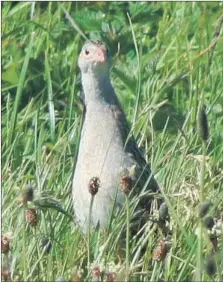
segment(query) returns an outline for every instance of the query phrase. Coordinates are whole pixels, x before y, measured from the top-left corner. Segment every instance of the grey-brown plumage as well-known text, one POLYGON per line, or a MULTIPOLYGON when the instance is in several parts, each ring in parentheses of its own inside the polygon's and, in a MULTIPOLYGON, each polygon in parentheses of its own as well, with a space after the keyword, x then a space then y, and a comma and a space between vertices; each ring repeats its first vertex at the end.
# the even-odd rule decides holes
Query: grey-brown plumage
POLYGON ((92 179, 97 179, 99 185, 97 193, 95 195, 91 217, 91 221, 94 226, 98 224, 103 228, 107 226, 115 197, 117 192, 116 204, 122 206, 124 202, 124 196, 120 188, 122 177, 128 174, 132 179, 134 186, 134 193, 140 193, 140 189, 146 188, 154 192, 158 191, 158 186, 151 173, 150 169, 145 160, 142 156, 133 137, 129 137, 129 127, 124 113, 112 86, 110 82, 109 73, 109 61, 106 47, 104 43, 100 41, 88 41, 83 47, 79 57, 78 64, 81 70, 82 82, 86 110, 84 123, 82 128, 79 151, 73 179, 73 204, 76 217, 83 230, 87 229, 90 201, 92 196, 89 192, 89 183, 92 183, 92 179))

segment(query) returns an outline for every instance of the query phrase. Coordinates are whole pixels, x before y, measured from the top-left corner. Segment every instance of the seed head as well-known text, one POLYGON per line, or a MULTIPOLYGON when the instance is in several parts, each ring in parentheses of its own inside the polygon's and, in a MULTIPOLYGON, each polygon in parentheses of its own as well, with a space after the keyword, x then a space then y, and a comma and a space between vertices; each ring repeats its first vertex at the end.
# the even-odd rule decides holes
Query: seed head
POLYGON ((4 281, 7 281, 10 277, 11 274, 9 269, 5 267, 3 267, 3 269, 1 271, 1 276, 4 281))
POLYGON ((99 267, 94 267, 92 270, 92 276, 95 277, 100 277, 101 276, 101 272, 99 267))
POLYGON ((115 273, 113 272, 108 272, 106 276, 107 276, 106 282, 114 282, 116 277, 115 273))
POLYGON ((133 184, 133 182, 131 176, 127 175, 121 177, 120 186, 121 191, 125 194, 129 194, 130 190, 131 191, 133 184))
POLYGON ((209 209, 212 204, 213 203, 209 200, 204 201, 200 206, 199 209, 199 217, 202 218, 207 214, 209 209))
POLYGON ((3 235, 1 238, 1 251, 3 254, 7 254, 9 252, 10 248, 9 243, 9 239, 5 236, 3 235))
POLYGON ((204 220, 204 225, 207 227, 205 228, 212 229, 215 223, 213 217, 209 216, 207 216, 204 220))
POLYGON ((92 196, 96 195, 100 186, 100 179, 97 177, 92 177, 89 182, 89 191, 92 196))
POLYGON ((216 271, 216 265, 215 260, 213 256, 214 255, 208 254, 206 260, 205 268, 207 273, 210 277, 214 275, 215 275, 216 271))
POLYGON ((27 223, 31 225, 33 227, 35 227, 37 224, 37 214, 35 209, 31 208, 30 208, 26 210, 25 215, 27 223))
POLYGON ((83 282, 84 281, 80 275, 76 272, 75 271, 72 275, 71 280, 68 281, 75 282, 83 282))
POLYGON ((198 130, 200 137, 203 141, 206 141, 207 140, 209 136, 208 123, 207 116, 206 114, 204 105, 201 105, 198 112, 198 130))
POLYGON ((18 201, 24 203, 22 204, 27 204, 28 201, 33 201, 34 196, 34 192, 33 185, 27 185, 27 187, 22 190, 21 195, 18 200, 18 201))
POLYGON ((169 217, 168 208, 167 204, 165 202, 161 204, 159 210, 159 218, 165 220, 169 217))
POLYGON ((166 256, 169 249, 167 244, 164 240, 160 240, 156 247, 155 248, 153 252, 152 259, 155 261, 160 261, 164 260, 166 256))
POLYGON ((218 248, 218 238, 216 234, 210 234, 209 238, 212 245, 213 251, 215 251, 216 252, 218 248))

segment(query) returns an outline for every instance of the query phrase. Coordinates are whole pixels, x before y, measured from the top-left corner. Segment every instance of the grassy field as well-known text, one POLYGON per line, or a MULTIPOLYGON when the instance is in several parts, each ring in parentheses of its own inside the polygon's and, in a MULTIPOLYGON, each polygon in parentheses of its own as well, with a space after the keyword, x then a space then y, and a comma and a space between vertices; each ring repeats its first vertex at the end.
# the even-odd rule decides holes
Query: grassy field
POLYGON ((219 2, 190 3, 98 2, 3 2, 2 7, 2 233, 2 278, 14 281, 219 281, 223 280, 223 91, 223 38, 222 34, 223 16, 223 5, 219 2), (148 223, 140 239, 130 238, 129 253, 121 249, 117 239, 125 226, 126 218, 125 210, 113 220, 111 230, 92 230, 90 237, 82 234, 74 222, 71 198, 71 180, 78 147, 82 113, 82 105, 80 101, 80 74, 77 64, 78 53, 85 40, 83 34, 88 38, 105 40, 113 57, 111 80, 122 104, 135 136, 154 172, 168 206, 170 220, 165 222, 170 234, 165 239, 161 230, 148 219, 148 223), (141 254, 141 245, 146 251, 141 254), (64 7, 70 16, 66 17, 64 7), (127 262, 131 265, 126 269, 127 262))

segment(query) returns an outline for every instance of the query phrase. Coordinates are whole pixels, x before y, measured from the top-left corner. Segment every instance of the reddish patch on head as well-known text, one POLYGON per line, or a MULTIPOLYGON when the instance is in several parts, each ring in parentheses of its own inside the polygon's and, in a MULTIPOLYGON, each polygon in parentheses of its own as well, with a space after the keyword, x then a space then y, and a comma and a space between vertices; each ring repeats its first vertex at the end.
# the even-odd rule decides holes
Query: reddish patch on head
POLYGON ((97 47, 95 50, 89 49, 85 49, 79 57, 85 60, 93 61, 97 62, 102 63, 106 62, 107 58, 107 52, 104 46, 99 46, 101 47, 97 47))
POLYGON ((98 48, 98 50, 96 51, 94 56, 92 56, 96 59, 94 60, 102 63, 106 61, 107 59, 106 49, 105 51, 104 48, 98 48))

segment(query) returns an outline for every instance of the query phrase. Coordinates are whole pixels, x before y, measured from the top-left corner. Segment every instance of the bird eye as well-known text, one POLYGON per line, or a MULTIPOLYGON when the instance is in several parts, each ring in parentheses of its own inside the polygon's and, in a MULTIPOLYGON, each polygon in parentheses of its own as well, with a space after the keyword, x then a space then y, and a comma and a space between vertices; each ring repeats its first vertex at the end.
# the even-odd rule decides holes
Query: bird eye
POLYGON ((90 51, 89 53, 89 50, 85 49, 85 54, 88 55, 89 55, 90 51))

